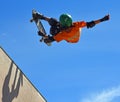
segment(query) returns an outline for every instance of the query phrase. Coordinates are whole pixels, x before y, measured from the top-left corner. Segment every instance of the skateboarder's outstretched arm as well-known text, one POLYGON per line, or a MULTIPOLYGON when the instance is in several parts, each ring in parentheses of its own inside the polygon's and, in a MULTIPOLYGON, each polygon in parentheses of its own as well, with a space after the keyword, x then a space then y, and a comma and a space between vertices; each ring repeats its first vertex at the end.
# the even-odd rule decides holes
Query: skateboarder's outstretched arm
POLYGON ((87 22, 87 28, 91 28, 95 26, 95 25, 108 20, 110 19, 110 15, 109 14, 100 19, 89 22, 87 22))

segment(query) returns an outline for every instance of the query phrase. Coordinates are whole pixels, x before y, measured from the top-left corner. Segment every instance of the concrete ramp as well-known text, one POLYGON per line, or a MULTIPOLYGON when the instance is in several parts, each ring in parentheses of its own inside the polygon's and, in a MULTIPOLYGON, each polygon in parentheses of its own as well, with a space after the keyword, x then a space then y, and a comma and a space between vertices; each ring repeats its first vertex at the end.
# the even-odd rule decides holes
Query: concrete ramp
POLYGON ((1 47, 0 50, 0 102, 46 102, 45 98, 41 95, 28 79, 26 77, 23 73, 13 61, 5 52, 1 47))

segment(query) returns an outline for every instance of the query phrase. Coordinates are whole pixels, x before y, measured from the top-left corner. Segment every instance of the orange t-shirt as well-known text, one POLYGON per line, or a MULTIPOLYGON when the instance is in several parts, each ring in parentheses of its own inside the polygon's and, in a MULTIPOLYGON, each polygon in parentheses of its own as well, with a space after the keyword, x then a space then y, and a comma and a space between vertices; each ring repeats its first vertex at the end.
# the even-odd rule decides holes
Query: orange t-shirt
POLYGON ((86 22, 82 21, 83 22, 74 22, 72 27, 69 28, 60 32, 54 36, 54 39, 58 42, 63 41, 61 40, 66 40, 67 42, 74 43, 78 42, 80 37, 81 29, 82 28, 86 26, 86 22))

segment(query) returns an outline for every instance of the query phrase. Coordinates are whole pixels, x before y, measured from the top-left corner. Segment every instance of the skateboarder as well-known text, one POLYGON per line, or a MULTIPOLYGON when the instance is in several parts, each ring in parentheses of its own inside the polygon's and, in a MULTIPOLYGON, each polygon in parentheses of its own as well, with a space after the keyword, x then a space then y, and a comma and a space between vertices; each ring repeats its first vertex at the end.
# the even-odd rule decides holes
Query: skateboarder
MULTIPOLYGON (((49 23, 51 27, 50 28, 50 35, 46 36, 46 39, 44 39, 44 42, 49 43, 50 41, 50 43, 54 41, 59 42, 63 40, 64 40, 70 43, 77 43, 79 41, 81 30, 81 28, 85 27, 90 28, 94 27, 95 25, 105 21, 109 20, 110 16, 109 18, 109 15, 107 15, 100 19, 96 20, 95 20, 88 22, 83 21, 73 22, 71 15, 67 14, 64 14, 60 15, 59 20, 59 22, 57 19, 53 18, 47 17, 39 13, 36 13, 36 15, 34 15, 34 18, 44 20, 49 22, 47 23, 49 23)), ((38 34, 38 35, 42 36, 44 35, 43 33, 39 31, 38 34)))

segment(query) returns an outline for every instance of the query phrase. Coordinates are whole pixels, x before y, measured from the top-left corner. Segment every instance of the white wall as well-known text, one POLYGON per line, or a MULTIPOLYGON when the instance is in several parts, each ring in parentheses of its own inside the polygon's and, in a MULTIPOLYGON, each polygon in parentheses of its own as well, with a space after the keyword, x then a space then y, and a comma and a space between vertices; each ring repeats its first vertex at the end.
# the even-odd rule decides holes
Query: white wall
POLYGON ((0 102, 46 102, 45 98, 41 95, 31 83, 21 71, 17 66, 5 52, 4 50, 0 48, 0 102))

